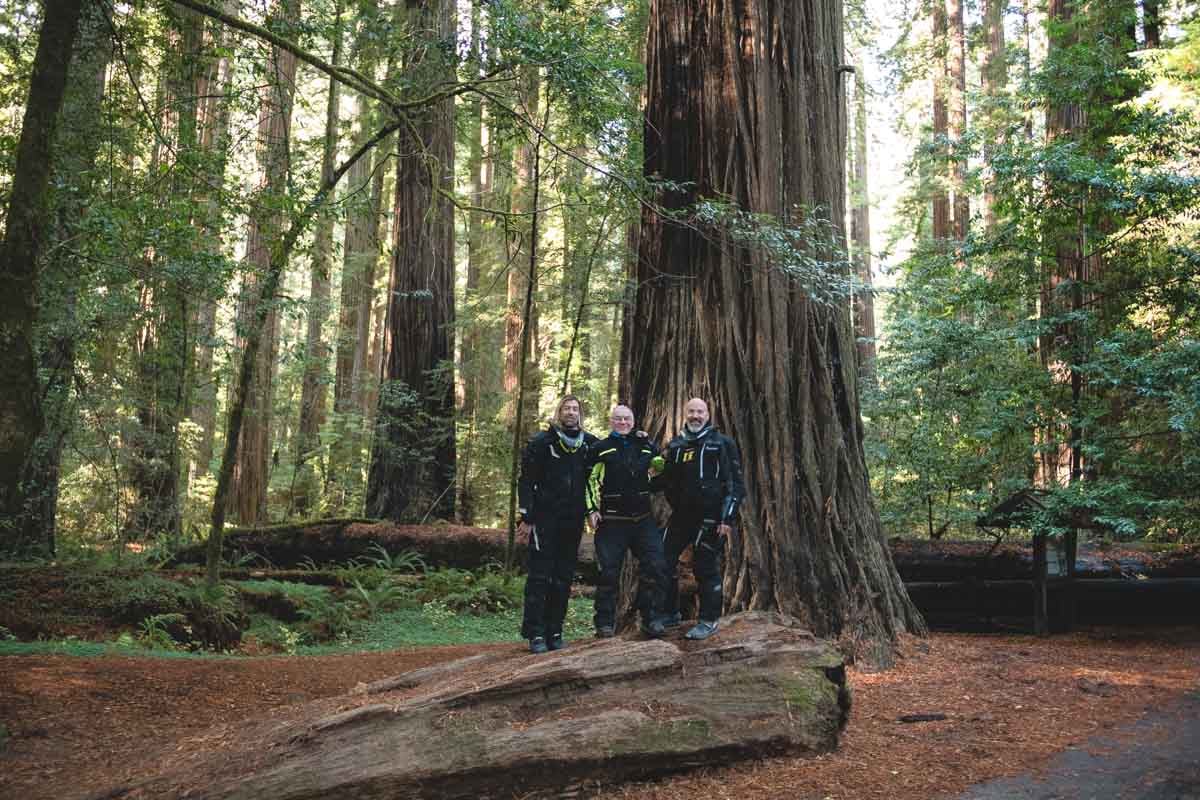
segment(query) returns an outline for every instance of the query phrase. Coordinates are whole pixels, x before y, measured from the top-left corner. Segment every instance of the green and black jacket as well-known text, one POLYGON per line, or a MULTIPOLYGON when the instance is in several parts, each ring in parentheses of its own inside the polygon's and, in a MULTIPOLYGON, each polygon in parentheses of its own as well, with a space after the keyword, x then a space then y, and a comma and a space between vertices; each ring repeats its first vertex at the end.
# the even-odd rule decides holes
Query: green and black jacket
POLYGON ((586 499, 588 512, 599 511, 605 521, 641 521, 651 514, 651 487, 648 472, 651 461, 659 452, 658 447, 647 439, 631 435, 625 437, 612 433, 589 448, 588 462, 589 474, 586 499))
POLYGON ((577 522, 581 524, 585 514, 585 493, 587 482, 587 450, 598 440, 592 434, 584 432, 578 447, 570 447, 554 426, 533 436, 523 453, 518 488, 519 513, 522 519, 538 525, 547 525, 557 522, 577 522))

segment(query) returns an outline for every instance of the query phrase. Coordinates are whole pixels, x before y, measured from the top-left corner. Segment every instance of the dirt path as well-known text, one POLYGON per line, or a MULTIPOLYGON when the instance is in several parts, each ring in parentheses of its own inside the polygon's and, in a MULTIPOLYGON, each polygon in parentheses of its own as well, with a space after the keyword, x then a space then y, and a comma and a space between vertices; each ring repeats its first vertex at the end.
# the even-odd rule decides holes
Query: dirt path
MULTIPOLYGON (((701 771, 660 782, 608 788, 603 797, 671 800, 700 797, 918 800, 955 797, 976 783, 1047 767, 1058 752, 1104 734, 1117 752, 1126 747, 1140 728, 1127 728, 1150 709, 1177 709, 1200 684, 1200 629, 1117 637, 1077 634, 1048 640, 940 634, 906 642, 900 666, 886 673, 851 672, 855 706, 839 752, 814 759, 773 759, 701 771), (902 714, 942 714, 946 719, 915 723, 900 722, 902 714)), ((146 775, 146 752, 169 752, 175 739, 198 736, 214 725, 279 713, 285 706, 342 693, 359 683, 481 651, 482 647, 443 647, 351 656, 212 660, 174 660, 135 658, 8 657, 0 660, 0 720, 11 735, 0 751, 0 798, 78 798, 146 775)), ((517 645, 493 645, 497 649, 521 653, 517 645)))
POLYGON ((1039 773, 1000 779, 975 786, 962 795, 961 800, 1055 800, 1059 798, 1103 798, 1107 800, 1200 800, 1200 691, 1184 697, 1177 706, 1146 715, 1131 725, 1125 726, 1115 736, 1095 737, 1080 747, 1070 748, 1057 755, 1039 773))

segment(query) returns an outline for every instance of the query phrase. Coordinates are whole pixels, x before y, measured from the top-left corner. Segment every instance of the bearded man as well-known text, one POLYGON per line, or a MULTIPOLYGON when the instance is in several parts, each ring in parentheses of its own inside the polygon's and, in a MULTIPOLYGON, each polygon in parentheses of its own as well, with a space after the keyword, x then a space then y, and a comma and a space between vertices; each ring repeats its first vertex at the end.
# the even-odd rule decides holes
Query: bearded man
POLYGON ((700 608, 698 622, 685 634, 688 639, 705 639, 717 633, 723 607, 722 572, 726 539, 731 535, 739 507, 745 494, 739 451, 733 440, 712 427, 707 402, 694 397, 685 404, 685 429, 669 443, 665 453, 663 472, 655 478, 655 487, 663 490, 673 512, 662 538, 668 578, 664 622, 668 628, 679 624, 677 567, 680 556, 688 547, 692 547, 692 563, 699 590, 700 608))

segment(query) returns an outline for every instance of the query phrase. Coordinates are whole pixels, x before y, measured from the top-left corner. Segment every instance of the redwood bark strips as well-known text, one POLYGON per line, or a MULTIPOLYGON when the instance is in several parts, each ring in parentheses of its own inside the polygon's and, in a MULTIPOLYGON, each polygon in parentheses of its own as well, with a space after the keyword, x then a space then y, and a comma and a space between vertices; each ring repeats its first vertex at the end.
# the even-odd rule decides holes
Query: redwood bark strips
POLYGON ((82 0, 47 0, 30 82, 29 93, 14 162, 4 238, 0 243, 0 386, 0 492, 0 550, 13 552, 43 548, 45 543, 36 525, 39 488, 25 480, 44 421, 33 341, 37 312, 36 288, 54 140, 67 83, 71 55, 78 31, 82 0))
MULTIPOLYGON (((453 355, 454 291, 454 248, 453 207, 449 198, 453 185, 454 101, 447 97, 420 110, 400 132, 398 140, 392 267, 385 334, 383 371, 367 497, 368 515, 399 521, 415 502, 412 512, 419 517, 429 512, 443 519, 453 518, 455 469, 453 355)), ((405 73, 430 85, 453 76, 454 65, 446 60, 444 43, 454 41, 454 6, 451 0, 408 0, 408 19, 423 40, 408 57, 405 73)))
MULTIPOLYGON (((258 206, 251 216, 246 249, 247 272, 238 313, 238 327, 243 336, 256 314, 258 303, 275 301, 264 299, 262 274, 270 268, 272 246, 282 235, 284 216, 281 212, 287 189, 291 119, 297 60, 295 55, 279 47, 272 47, 270 84, 260 112, 259 128, 262 150, 263 187, 258 197, 258 206)), ((245 524, 253 524, 267 518, 267 487, 272 438, 271 429, 273 382, 278 342, 278 313, 270 308, 255 370, 247 396, 249 401, 240 436, 242 445, 236 465, 231 503, 236 519, 245 524)), ((280 0, 275 14, 291 27, 299 23, 300 0, 280 0)), ((246 347, 245 339, 238 344, 246 347)))
MULTIPOLYGON (((867 480, 855 376, 854 337, 846 304, 825 304, 812 300, 756 250, 732 245, 717 232, 693 229, 649 210, 643 215, 628 355, 632 403, 657 438, 680 427, 682 405, 692 394, 712 399, 715 423, 735 438, 742 450, 748 494, 725 567, 727 610, 776 609, 799 618, 820 635, 845 637, 865 643, 864 655, 886 664, 896 633, 924 628, 891 562, 867 480)), ((647 44, 646 174, 691 184, 688 191, 665 193, 664 206, 680 210, 700 198, 720 195, 736 201, 743 209, 785 219, 820 208, 834 220, 843 220, 845 117, 839 69, 842 63, 842 14, 839 0, 755 0, 737 5, 717 0, 653 0, 647 44)))

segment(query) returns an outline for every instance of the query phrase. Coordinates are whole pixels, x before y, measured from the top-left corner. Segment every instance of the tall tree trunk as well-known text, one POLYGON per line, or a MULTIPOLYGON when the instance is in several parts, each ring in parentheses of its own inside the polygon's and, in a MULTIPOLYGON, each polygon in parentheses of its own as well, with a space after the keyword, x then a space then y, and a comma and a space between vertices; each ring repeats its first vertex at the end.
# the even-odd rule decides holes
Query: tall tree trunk
MULTIPOLYGON (((418 515, 430 513, 447 520, 453 518, 455 453, 453 364, 454 282, 454 243, 453 206, 445 195, 453 190, 454 100, 448 98, 421 110, 399 136, 394 210, 393 253, 384 348, 384 364, 367 494, 368 515, 399 521, 410 508, 418 515)), ((444 46, 454 40, 454 7, 451 0, 408 0, 408 15, 420 37, 406 57, 405 76, 429 86, 453 76, 453 64, 446 61, 444 46)))
MULTIPOLYGON (((700 231, 650 211, 643 215, 630 348, 631 401, 655 438, 681 426, 683 404, 691 395, 710 398, 716 423, 739 443, 746 469, 747 496, 725 570, 727 609, 776 609, 798 617, 819 635, 843 637, 875 662, 888 663, 897 633, 924 628, 892 564, 868 482, 854 370, 854 341, 847 306, 812 300, 756 248, 734 243, 719 229, 700 231)), ((695 187, 663 196, 666 207, 683 210, 699 199, 721 195, 747 211, 794 222, 798 215, 824 213, 835 223, 844 219, 844 99, 840 86, 843 20, 840 0, 751 0, 736 10, 715 0, 651 0, 644 172, 695 187)))
POLYGON ((860 287, 855 293, 852 306, 859 378, 866 384, 875 385, 876 336, 871 258, 870 199, 868 187, 867 85, 863 61, 859 58, 855 75, 853 145, 854 150, 851 207, 851 241, 856 274, 860 287))
MULTIPOLYGON (((269 79, 259 116, 260 164, 263 174, 263 184, 250 220, 245 259, 248 269, 244 277, 238 312, 238 327, 243 336, 250 325, 259 303, 263 272, 269 268, 272 247, 281 236, 283 215, 281 209, 287 195, 292 105, 296 71, 296 58, 291 52, 272 46, 269 79)), ((252 384, 248 389, 246 413, 242 421, 239 450, 230 500, 235 517, 245 525, 254 525, 267 520, 268 463, 271 456, 271 425, 274 369, 276 360, 279 319, 277 311, 271 308, 268 315, 252 384)), ((299 0, 280 0, 274 14, 287 25, 297 25, 300 18, 299 0)), ((244 338, 238 345, 245 347, 244 338)))
POLYGON ((1161 47, 1161 7, 1160 0, 1143 0, 1142 8, 1143 30, 1143 47, 1147 49, 1155 49, 1161 47))
MULTIPOLYGON (((986 37, 986 53, 982 72, 982 84, 987 114, 990 118, 989 131, 999 133, 998 117, 1001 107, 1003 94, 1007 85, 1007 61, 1005 41, 1004 20, 1008 0, 985 0, 984 17, 984 30, 986 37)), ((989 231, 997 224, 995 207, 994 182, 989 176, 984 188, 984 205, 985 223, 989 231)), ((993 149, 985 144, 984 157, 990 167, 993 149)))
MULTIPOLYGON (((330 274, 333 253, 334 217, 332 213, 324 213, 319 220, 314 233, 314 253, 310 278, 310 295, 308 304, 304 370, 301 390, 300 413, 294 458, 296 468, 300 473, 295 483, 294 507, 298 514, 306 515, 317 498, 319 485, 314 464, 319 452, 319 432, 325 416, 328 351, 321 332, 328 315, 331 295, 330 274)), ((328 182, 333 176, 338 143, 340 83, 331 77, 327 94, 326 125, 322 156, 322 182, 328 182)), ((338 1, 333 32, 332 65, 340 67, 342 42, 342 7, 338 1)))
MULTIPOLYGON (((481 281, 487 255, 485 247, 485 215, 482 210, 490 198, 489 174, 484 158, 484 143, 485 129, 482 97, 474 93, 465 102, 468 128, 467 193, 472 209, 468 212, 467 229, 467 268, 464 297, 466 308, 479 309, 481 281)), ((476 505, 472 479, 478 416, 483 377, 482 321, 474 320, 464 325, 461 348, 461 365, 462 399, 460 413, 467 427, 466 435, 458 451, 459 462, 456 471, 458 482, 456 505, 459 522, 469 525, 474 522, 476 505)), ((475 70, 482 72, 482 19, 480 0, 473 0, 471 7, 471 32, 469 62, 475 70)))
POLYGON ((0 552, 49 551, 43 531, 39 529, 41 489, 27 481, 44 420, 34 346, 34 331, 37 320, 37 282, 54 142, 67 83, 70 60, 78 30, 82 4, 79 0, 46 0, 22 126, 15 156, 4 238, 0 245, 0 386, 0 479, 0 552))
POLYGON ((943 0, 934 0, 932 11, 933 79, 932 125, 934 141, 932 179, 933 183, 931 236, 935 244, 940 247, 951 235, 951 207, 946 185, 947 181, 949 124, 948 112, 949 92, 949 79, 946 62, 948 51, 948 24, 946 10, 943 0))
MULTIPOLYGON (((229 54, 233 41, 231 33, 219 22, 209 21, 209 39, 212 56, 202 77, 199 92, 200 104, 199 146, 212 167, 207 174, 211 185, 219 187, 224 184, 228 159, 232 80, 233 76, 232 60, 229 54)), ((226 289, 223 285, 220 293, 211 293, 198 299, 199 308, 196 330, 196 350, 194 406, 189 417, 202 429, 192 471, 197 475, 210 472, 217 426, 218 372, 214 372, 214 364, 218 294, 223 294, 226 289)), ((209 256, 215 259, 222 255, 223 206, 220 193, 201 187, 198 199, 203 201, 206 210, 203 217, 205 232, 203 243, 209 256)), ((233 14, 235 0, 225 0, 224 11, 233 14)))
MULTIPOLYGON (((535 132, 524 131, 525 138, 517 148, 511 207, 517 230, 509 239, 516 244, 509 251, 507 281, 507 315, 505 331, 505 357, 503 379, 504 392, 509 399, 507 415, 512 424, 518 424, 514 417, 519 376, 522 372, 521 357, 522 328, 526 323, 532 327, 530 358, 537 360, 538 305, 536 301, 537 289, 536 282, 532 290, 534 302, 527 320, 523 315, 523 306, 527 291, 526 283, 531 273, 526 269, 530 251, 538 251, 538 242, 533 240, 532 231, 539 230, 535 216, 539 213, 530 200, 536 191, 532 184, 533 166, 537 144, 535 132)), ((540 96, 540 77, 537 65, 523 67, 520 76, 521 109, 528 120, 539 120, 540 96)), ((526 392, 538 392, 534 387, 540 387, 540 376, 537 369, 530 365, 524 371, 526 392)), ((532 403, 532 410, 536 415, 536 403, 532 403)))
MULTIPOLYGON (((1040 314, 1045 319, 1061 318, 1067 313, 1070 303, 1068 287, 1081 277, 1083 254, 1079 228, 1074 220, 1050 220, 1042 236, 1055 257, 1044 264, 1041 291, 1040 314)), ((1071 433, 1065 435, 1059 422, 1053 419, 1044 433, 1037 478, 1038 484, 1049 487, 1068 484, 1071 479, 1071 433)), ((1078 333, 1076 324, 1060 321, 1040 336, 1039 353, 1043 367, 1050 371, 1058 382, 1064 381, 1074 386, 1074 370, 1069 365, 1069 352, 1078 333)), ((1074 102, 1052 101, 1046 110, 1046 141, 1075 137, 1085 123, 1085 112, 1074 102)), ((1075 4, 1070 0, 1051 0, 1048 10, 1048 19, 1053 27, 1048 43, 1048 52, 1052 56, 1073 46, 1078 38, 1072 22, 1075 4)))
MULTIPOLYGON (((352 514, 362 513, 367 422, 374 410, 375 396, 371 393, 379 373, 371 357, 372 319, 381 251, 385 168, 390 159, 390 146, 379 146, 373 158, 357 162, 349 173, 345 193, 346 218, 335 361, 334 395, 335 433, 331 449, 326 493, 330 506, 352 514)), ((376 0, 366 0, 358 6, 358 23, 350 62, 362 74, 374 76, 382 54, 379 33, 380 11, 376 0)), ((356 98, 354 145, 356 149, 371 136, 379 113, 373 100, 359 94, 356 98)), ((393 68, 389 60, 389 81, 393 68)))
POLYGON ((964 19, 963 0, 947 0, 947 14, 950 24, 948 66, 950 87, 949 103, 948 137, 950 142, 953 196, 953 226, 954 236, 960 243, 967 237, 969 226, 970 205, 966 179, 967 171, 967 158, 963 143, 967 120, 966 65, 966 39, 964 31, 964 19))
POLYGON ((112 52, 109 28, 98 6, 91 4, 84 9, 73 53, 55 153, 50 240, 51 248, 37 283, 42 310, 38 320, 38 355, 44 380, 42 392, 45 427, 36 447, 27 482, 41 492, 39 502, 30 509, 30 525, 41 530, 48 552, 55 552, 56 516, 61 458, 66 438, 71 432, 74 408, 72 400, 77 344, 84 331, 76 312, 80 288, 90 285, 89 265, 82 254, 86 244, 77 238, 94 194, 95 163, 103 133, 101 112, 106 84, 106 70, 112 52))

